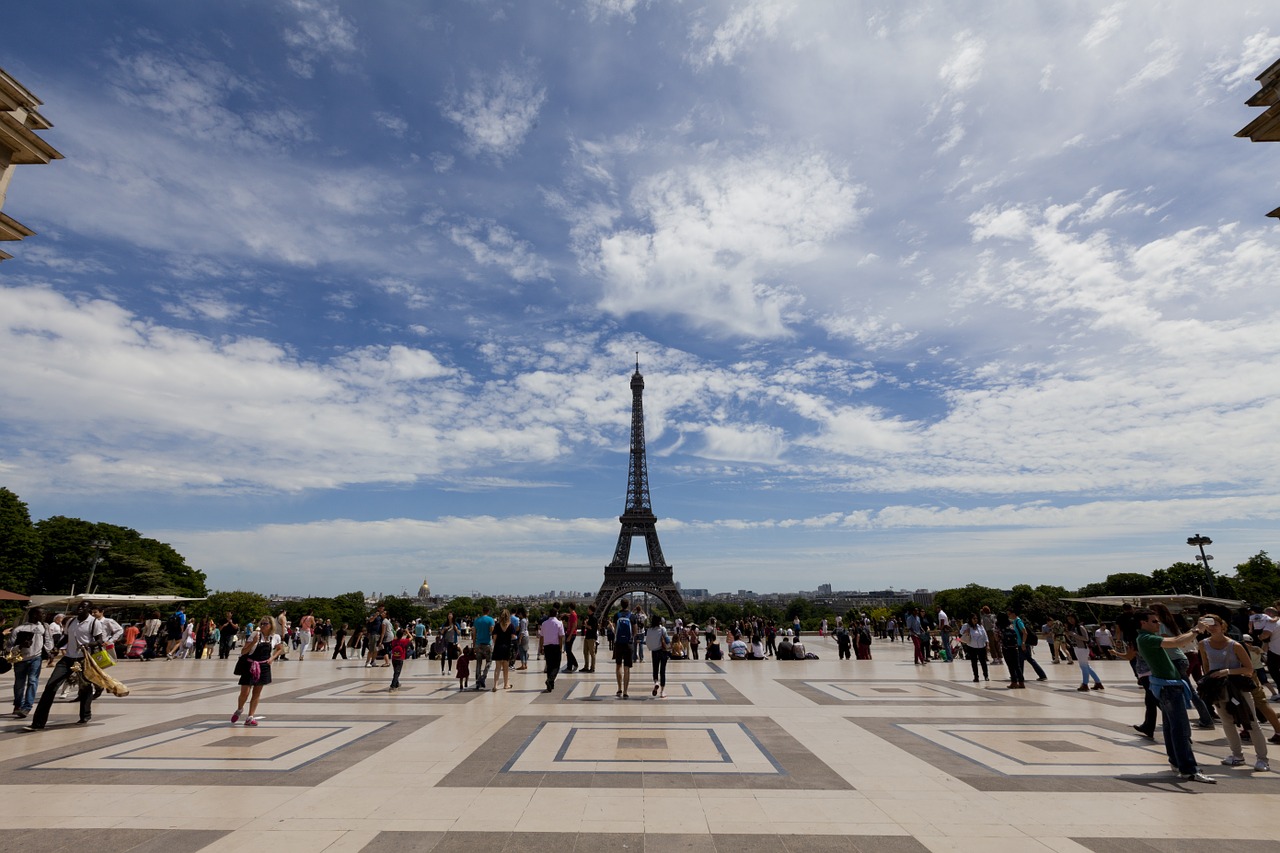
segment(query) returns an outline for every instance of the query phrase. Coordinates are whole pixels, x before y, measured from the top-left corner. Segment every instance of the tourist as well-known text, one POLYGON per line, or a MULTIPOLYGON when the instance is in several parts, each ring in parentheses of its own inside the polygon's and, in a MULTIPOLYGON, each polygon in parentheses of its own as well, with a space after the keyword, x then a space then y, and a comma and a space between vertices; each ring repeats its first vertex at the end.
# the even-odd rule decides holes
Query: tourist
POLYGON ((441 674, 449 672, 455 659, 459 654, 460 633, 455 621, 453 612, 449 612, 440 632, 440 637, 443 641, 444 648, 441 660, 441 674))
POLYGON ((762 637, 757 633, 751 635, 750 649, 748 655, 748 659, 753 660, 764 660, 766 656, 762 637))
POLYGON ((615 673, 617 684, 616 698, 629 699, 628 689, 631 669, 633 662, 632 648, 634 644, 633 639, 636 629, 636 622, 630 610, 629 600, 625 599, 621 602, 619 611, 612 621, 614 637, 614 651, 615 673))
POLYGON ((950 644, 951 636, 950 619, 948 615, 942 607, 938 605, 936 615, 936 621, 939 629, 940 637, 940 647, 942 651, 941 657, 943 661, 950 662, 952 658, 950 644))
POLYGON ((1034 647, 1040 642, 1034 625, 1029 619, 1024 620, 1017 616, 1013 609, 1009 608, 1009 614, 1016 618, 1022 633, 1022 644, 1019 650, 1023 671, 1028 663, 1037 674, 1037 681, 1047 681, 1047 675, 1038 662, 1034 659, 1033 652, 1034 647))
POLYGON ((220 635, 219 642, 219 659, 225 660, 229 658, 232 646, 239 627, 235 620, 231 611, 226 611, 223 619, 219 626, 220 635))
POLYGON ((43 620, 43 612, 38 606, 27 610, 22 622, 15 626, 9 634, 7 646, 8 650, 17 649, 21 652, 21 659, 13 664, 14 680, 14 690, 13 717, 20 719, 27 717, 35 705, 39 682, 39 677, 45 655, 53 653, 53 638, 43 620))
MULTIPOLYGON (((1167 647, 1166 651, 1187 687, 1190 697, 1199 717, 1196 727, 1205 730, 1212 730, 1216 728, 1212 714, 1207 704, 1199 695, 1189 678, 1190 666, 1186 648, 1178 647, 1167 647)), ((1186 632, 1186 626, 1163 603, 1153 603, 1149 609, 1159 618, 1159 635, 1168 638, 1186 632)))
POLYGON ((988 649, 992 664, 999 665, 1003 663, 1002 645, 1000 641, 1000 634, 996 616, 988 605, 983 605, 979 612, 979 620, 988 637, 988 649))
POLYGON ((798 634, 793 640, 792 647, 793 660, 806 660, 808 653, 798 634))
MULTIPOLYGON (((124 628, 115 620, 109 617, 104 609, 96 606, 92 611, 92 616, 102 621, 107 637, 104 647, 113 661, 118 659, 116 645, 124 638, 124 628)), ((102 693, 100 687, 97 695, 102 693)))
MULTIPOLYGON (((522 670, 528 670, 528 656, 530 640, 529 629, 529 625, 530 621, 526 610, 524 606, 519 606, 516 611, 516 615, 520 621, 520 630, 518 654, 520 665, 517 669, 522 670)), ((593 662, 593 672, 594 670, 594 660, 593 662)))
POLYGON ((924 665, 929 663, 929 637, 928 632, 923 623, 919 608, 908 608, 908 614, 906 618, 906 630, 910 634, 914 652, 913 665, 924 665))
POLYGON ((728 648, 730 660, 744 660, 748 658, 749 652, 749 647, 740 634, 733 634, 728 648))
POLYGON ((574 604, 570 603, 564 621, 566 636, 565 650, 566 662, 564 673, 571 673, 580 669, 574 650, 574 646, 579 626, 579 618, 574 604))
POLYGON ((413 645, 412 637, 407 629, 401 628, 397 633, 396 638, 391 642, 389 654, 391 665, 393 669, 392 678, 389 688, 389 692, 394 692, 400 688, 400 678, 405 660, 408 656, 413 645))
POLYGON ((514 623, 510 610, 502 609, 493 631, 493 640, 494 684, 490 691, 495 693, 498 688, 498 680, 501 675, 503 689, 510 689, 510 668, 519 636, 518 618, 514 623))
POLYGON ((166 659, 171 659, 181 646, 182 637, 186 624, 186 615, 180 605, 166 622, 165 627, 166 648, 165 653, 166 659))
POLYGON ((1068 637, 1067 624, 1061 619, 1055 616, 1050 621, 1046 627, 1048 633, 1052 639, 1052 663, 1057 664, 1061 661, 1067 663, 1071 662, 1071 644, 1068 637))
POLYGON ((459 690, 462 691, 467 689, 470 673, 470 662, 475 658, 473 649, 471 645, 467 645, 458 656, 456 664, 456 675, 459 685, 459 690))
POLYGON ((871 660, 872 656, 871 651, 872 637, 870 625, 864 624, 857 628, 855 635, 855 655, 858 660, 871 660))
POLYGON ((644 662, 644 640, 648 619, 642 607, 637 606, 631 614, 633 639, 633 653, 635 662, 644 662))
POLYGON ((653 670, 653 685, 652 695, 665 699, 666 668, 670 645, 670 637, 666 628, 664 618, 658 614, 654 614, 645 636, 645 644, 649 652, 653 670))
POLYGON ((259 620, 257 631, 251 634, 242 648, 235 670, 239 675, 240 690, 236 709, 231 717, 231 723, 235 724, 244 714, 247 700, 248 712, 244 725, 250 728, 260 725, 257 711, 263 687, 272 682, 271 663, 285 653, 286 647, 276 629, 279 622, 266 615, 259 620))
POLYGON ((1089 682, 1090 678, 1094 680, 1093 689, 1103 691, 1104 687, 1098 673, 1090 666, 1090 656, 1087 631, 1079 623, 1075 614, 1069 614, 1064 629, 1068 640, 1073 648, 1081 673, 1081 685, 1076 689, 1081 692, 1086 692, 1090 689, 1089 682))
POLYGON ((960 633, 960 639, 971 664, 974 684, 979 682, 979 665, 981 668, 983 681, 989 681, 988 660, 988 647, 990 639, 977 614, 971 614, 967 623, 961 626, 960 633))
POLYGON ((596 664, 599 629, 599 618, 594 604, 589 604, 586 617, 583 621, 583 665, 580 671, 584 673, 594 673, 596 664))
POLYGON ((1149 690, 1157 697, 1163 721, 1163 735, 1169 763, 1180 775, 1183 780, 1212 784, 1217 781, 1199 771, 1192 747, 1189 722, 1186 711, 1191 704, 1189 696, 1190 687, 1182 678, 1168 653, 1168 649, 1175 648, 1195 639, 1196 633, 1191 631, 1172 637, 1162 637, 1159 633, 1161 620, 1152 610, 1144 609, 1134 612, 1140 629, 1137 638, 1137 652, 1150 667, 1149 690))
POLYGON ((307 610, 298 623, 298 634, 297 636, 300 662, 305 659, 305 654, 311 647, 313 640, 315 621, 312 610, 307 610))
POLYGON ((493 630, 497 622, 491 615, 491 607, 488 603, 482 606, 482 614, 473 622, 473 644, 477 661, 475 691, 485 690, 490 667, 493 659, 493 630))
POLYGON ((564 625, 553 610, 541 624, 539 628, 540 644, 545 657, 546 671, 546 693, 552 693, 560 665, 565 643, 565 630, 564 625))
POLYGON ((898 625, 897 619, 891 616, 885 624, 885 629, 889 642, 896 642, 897 637, 898 625))
POLYGON ((781 640, 778 644, 775 656, 775 661, 794 660, 794 646, 791 635, 792 633, 791 629, 787 629, 781 640))
POLYGON ((1259 715, 1253 695, 1254 681, 1254 668, 1245 646, 1226 636, 1227 624, 1219 615, 1207 614, 1199 621, 1210 633, 1199 644, 1207 670, 1200 686, 1205 695, 1216 707, 1231 753, 1220 762, 1227 766, 1239 766, 1245 763, 1240 734, 1237 730, 1237 723, 1242 724, 1249 731, 1251 744, 1256 758, 1254 769, 1258 771, 1269 771, 1267 744, 1259 723, 1259 715))
POLYGON ((340 656, 343 660, 347 660, 347 637, 349 630, 348 623, 343 622, 334 635, 334 645, 331 660, 337 660, 340 656))
POLYGON ((1099 657, 1109 660, 1114 659, 1115 655, 1113 634, 1105 624, 1100 624, 1094 633, 1094 639, 1099 651, 1099 657))
POLYGON ((852 652, 853 640, 845 626, 841 625, 836 628, 836 638, 838 650, 838 660, 846 660, 852 658, 852 652))
POLYGON ((1010 680, 1007 686, 1010 689, 1025 689, 1022 651, 1024 626, 1011 607, 999 621, 999 635, 1001 639, 1002 656, 1009 673, 1010 680))
MULTIPOLYGON (((57 662, 41 696, 31 723, 26 727, 28 731, 38 731, 44 729, 56 697, 65 683, 69 683, 72 675, 72 666, 82 660, 84 656, 102 648, 107 638, 105 627, 100 620, 91 616, 93 605, 88 601, 81 601, 77 606, 74 617, 63 626, 63 655, 57 662)), ((78 689, 79 715, 78 724, 87 724, 91 719, 91 708, 94 695, 93 684, 81 680, 78 689)))

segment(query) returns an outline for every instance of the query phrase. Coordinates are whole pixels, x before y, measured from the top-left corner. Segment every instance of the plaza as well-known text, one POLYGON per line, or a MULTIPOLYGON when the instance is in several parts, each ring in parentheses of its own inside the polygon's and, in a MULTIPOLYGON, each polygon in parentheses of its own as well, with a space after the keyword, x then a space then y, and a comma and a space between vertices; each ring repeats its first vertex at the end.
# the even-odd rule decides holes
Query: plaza
POLYGON ((612 668, 560 676, 552 693, 545 692, 540 661, 513 675, 513 690, 461 692, 435 660, 407 661, 400 691, 389 694, 390 670, 316 655, 277 664, 263 696, 259 728, 229 724, 237 695, 231 660, 126 661, 111 670, 133 693, 96 700, 91 724, 78 726, 73 704, 57 703, 46 731, 28 734, 17 719, 0 726, 0 766, 7 796, 0 851, 183 851, 344 853, 447 850, 738 851, 1057 851, 1065 853, 1204 849, 1202 839, 1246 842, 1251 853, 1276 853, 1280 774, 1219 766, 1227 751, 1222 731, 1195 731, 1196 756, 1218 785, 1185 784, 1169 772, 1162 746, 1133 732, 1143 701, 1126 662, 1097 663, 1107 690, 1079 693, 1076 666, 1045 666, 1050 680, 1009 692, 995 666, 990 681, 975 684, 965 661, 912 666, 910 646, 877 641, 871 661, 838 661, 833 640, 805 637, 820 661, 672 661, 665 701, 651 696, 648 662, 636 663, 629 700, 616 699, 612 668))

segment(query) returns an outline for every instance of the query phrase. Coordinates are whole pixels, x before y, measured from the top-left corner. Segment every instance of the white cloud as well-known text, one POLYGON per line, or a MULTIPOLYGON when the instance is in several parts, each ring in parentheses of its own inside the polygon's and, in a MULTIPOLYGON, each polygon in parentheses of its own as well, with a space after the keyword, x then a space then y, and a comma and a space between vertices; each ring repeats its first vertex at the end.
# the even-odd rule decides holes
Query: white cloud
POLYGON ((513 157, 535 124, 547 97, 546 88, 538 85, 533 66, 527 65, 523 68, 505 66, 492 75, 473 74, 470 87, 464 92, 450 96, 441 106, 442 115, 463 130, 468 153, 487 155, 499 161, 513 157))
POLYGON ((1096 48, 1109 39, 1120 27, 1123 21, 1121 13, 1125 10, 1125 3, 1117 3, 1106 8, 1093 23, 1087 33, 1080 41, 1080 45, 1089 51, 1096 48))
POLYGON ((288 65, 294 73, 303 78, 313 78, 317 63, 324 58, 332 59, 341 66, 356 49, 357 29, 350 19, 342 15, 335 0, 289 0, 289 4, 299 15, 296 24, 285 29, 283 36, 286 45, 294 52, 288 60, 288 65))
POLYGON ((639 4, 639 0, 587 0, 586 4, 589 16, 593 20, 600 18, 609 19, 615 17, 621 18, 631 23, 635 23, 635 11, 639 4))
POLYGON ((472 220, 462 224, 453 226, 448 229, 449 238, 457 245, 467 250, 477 264, 500 267, 515 281, 525 283, 539 279, 552 280, 548 265, 529 242, 518 239, 510 230, 494 222, 472 220))
POLYGON ((400 138, 404 137, 408 130, 408 122, 402 117, 395 114, 383 111, 375 111, 373 115, 375 122, 393 135, 400 138))
POLYGON ((746 0, 735 9, 709 35, 703 26, 696 26, 691 35, 695 46, 690 58, 695 67, 704 67, 720 63, 731 64, 735 57, 758 41, 773 38, 777 35, 780 23, 793 14, 800 6, 795 0, 746 0))
POLYGON ((702 457, 713 460, 747 462, 767 464, 777 463, 786 449, 783 431, 779 428, 760 425, 744 425, 729 427, 711 424, 702 429, 703 446, 699 452, 702 457))
POLYGON ((783 315, 797 300, 790 286, 797 267, 819 256, 823 244, 854 226, 866 211, 857 207, 860 189, 822 155, 767 151, 751 157, 723 157, 654 175, 634 187, 630 205, 648 229, 628 228, 601 235, 594 261, 606 286, 600 307, 619 316, 634 312, 680 315, 694 324, 752 336, 776 336, 785 333, 783 315))

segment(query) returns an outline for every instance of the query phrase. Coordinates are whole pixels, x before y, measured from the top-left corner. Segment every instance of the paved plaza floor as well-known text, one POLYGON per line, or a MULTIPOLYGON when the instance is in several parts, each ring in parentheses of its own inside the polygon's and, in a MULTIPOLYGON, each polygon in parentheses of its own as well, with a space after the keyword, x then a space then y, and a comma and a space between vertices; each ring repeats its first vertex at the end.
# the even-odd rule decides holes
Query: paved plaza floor
POLYGON ((515 675, 511 691, 461 693, 435 661, 409 661, 398 693, 388 693, 389 670, 317 655, 277 664, 262 702, 259 728, 229 724, 237 690, 230 660, 123 662, 112 671, 132 689, 131 697, 98 699, 91 724, 79 727, 74 703, 58 703, 45 732, 25 733, 19 720, 0 723, 0 776, 6 807, 0 814, 0 851, 298 853, 546 851, 771 851, 909 851, 1201 853, 1206 839, 1248 842, 1227 849, 1280 853, 1280 774, 1253 771, 1219 765, 1228 750, 1222 731, 1194 731, 1198 756, 1218 785, 1183 783, 1169 771, 1162 745, 1132 731, 1142 715, 1142 697, 1124 661, 1097 665, 1108 689, 1081 694, 1075 665, 1045 665, 1050 680, 1010 692, 993 666, 990 681, 974 684, 967 662, 912 666, 909 646, 877 642, 873 661, 838 661, 833 642, 809 639, 821 659, 801 662, 672 661, 665 701, 652 697, 649 661, 637 665, 629 701, 616 699, 612 665, 595 674, 560 675, 553 693, 545 693, 540 662, 515 675))

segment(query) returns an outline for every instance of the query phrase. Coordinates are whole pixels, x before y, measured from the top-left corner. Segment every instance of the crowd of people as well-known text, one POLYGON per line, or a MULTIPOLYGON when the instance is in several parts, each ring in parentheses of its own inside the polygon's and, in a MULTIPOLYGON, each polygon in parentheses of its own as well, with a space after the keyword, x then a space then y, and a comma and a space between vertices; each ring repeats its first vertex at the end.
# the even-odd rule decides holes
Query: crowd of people
MULTIPOLYGON (((240 696, 230 721, 256 727, 263 688, 271 683, 273 663, 330 651, 333 660, 353 655, 367 667, 391 667, 390 693, 398 690, 405 661, 426 657, 457 679, 459 690, 512 690, 511 672, 529 669, 530 658, 543 661, 546 692, 553 692, 559 674, 594 673, 602 651, 614 663, 617 699, 630 699, 632 669, 650 657, 653 697, 666 698, 668 660, 711 660, 812 660, 819 655, 805 646, 799 619, 786 626, 758 616, 720 626, 713 618, 703 626, 644 612, 624 598, 615 612, 601 616, 592 604, 580 615, 575 604, 530 613, 523 605, 494 615, 488 605, 469 623, 450 612, 435 630, 421 618, 399 624, 379 605, 361 625, 335 624, 306 612, 294 624, 286 610, 240 625, 232 614, 189 618, 180 607, 164 617, 157 611, 123 625, 91 602, 81 601, 71 613, 48 614, 33 606, 5 632, 5 661, 13 670, 13 717, 31 717, 28 730, 44 729, 56 700, 76 689, 79 725, 92 720, 92 703, 103 691, 83 674, 103 654, 102 666, 126 657, 144 661, 235 657, 240 696), (42 671, 50 671, 40 692, 42 671)), ((1034 653, 1042 644, 1051 664, 1078 665, 1081 692, 1106 690, 1094 661, 1128 659, 1144 697, 1144 718, 1133 730, 1153 741, 1158 716, 1170 764, 1185 780, 1213 782, 1196 764, 1190 745, 1190 728, 1223 729, 1231 753, 1222 759, 1224 766, 1243 766, 1245 744, 1253 750, 1255 770, 1269 770, 1267 743, 1280 744, 1280 718, 1271 706, 1280 700, 1280 604, 1235 613, 1204 612, 1192 625, 1160 603, 1141 610, 1126 604, 1115 622, 1085 626, 1073 612, 1035 622, 1011 607, 998 614, 986 605, 957 623, 941 608, 909 607, 904 617, 874 621, 866 616, 822 620, 816 632, 820 640, 834 639, 839 659, 871 659, 872 636, 911 642, 915 665, 968 660, 974 683, 989 682, 994 665, 1007 668, 1007 689, 1025 689, 1028 670, 1041 682, 1049 678, 1034 653)))

